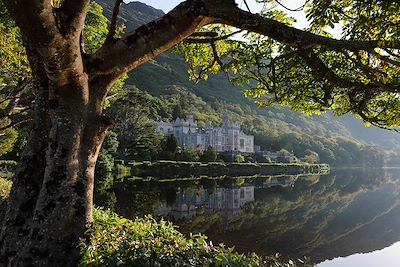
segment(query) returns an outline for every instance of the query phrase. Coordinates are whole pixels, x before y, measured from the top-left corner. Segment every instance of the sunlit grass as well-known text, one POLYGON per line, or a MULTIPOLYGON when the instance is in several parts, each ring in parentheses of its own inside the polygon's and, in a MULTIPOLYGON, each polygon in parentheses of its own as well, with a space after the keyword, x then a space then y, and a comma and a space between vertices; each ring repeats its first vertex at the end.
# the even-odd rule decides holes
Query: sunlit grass
POLYGON ((150 216, 133 220, 129 220, 121 217, 109 211, 98 209, 94 211, 94 223, 88 230, 85 235, 85 239, 82 243, 82 266, 203 266, 273 266, 278 267, 301 266, 312 266, 300 262, 296 262, 281 263, 277 257, 260 257, 253 253, 246 255, 235 252, 233 248, 228 248, 223 245, 214 245, 208 241, 206 236, 200 234, 187 237, 180 233, 172 223, 163 220, 157 221, 150 216))

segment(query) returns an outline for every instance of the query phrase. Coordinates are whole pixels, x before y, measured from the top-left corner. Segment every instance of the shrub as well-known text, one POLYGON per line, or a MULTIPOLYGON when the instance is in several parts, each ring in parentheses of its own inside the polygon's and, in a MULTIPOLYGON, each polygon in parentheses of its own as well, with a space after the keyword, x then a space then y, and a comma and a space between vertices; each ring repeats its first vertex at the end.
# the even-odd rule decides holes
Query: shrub
POLYGON ((217 153, 214 147, 210 146, 208 148, 200 158, 202 162, 215 162, 217 158, 217 153))
POLYGON ((182 150, 181 153, 177 153, 176 158, 179 161, 195 162, 199 160, 199 157, 195 148, 191 147, 189 147, 182 150))
POLYGON ((12 183, 11 181, 6 179, 0 178, 0 221, 2 221, 5 214, 7 203, 7 199, 9 195, 11 189, 12 183))
POLYGON ((211 242, 207 242, 207 238, 203 235, 192 235, 187 238, 176 229, 176 227, 169 222, 162 220, 158 222, 149 216, 139 219, 131 220, 125 219, 109 211, 94 210, 94 223, 86 233, 81 247, 82 259, 81 265, 84 266, 261 266, 292 267, 297 266, 294 262, 286 263, 280 263, 276 257, 261 258, 254 254, 246 255, 237 253, 231 248, 227 248, 222 245, 213 246, 211 242))
POLYGON ((237 163, 243 163, 245 160, 244 156, 240 154, 239 154, 234 157, 234 161, 237 163))

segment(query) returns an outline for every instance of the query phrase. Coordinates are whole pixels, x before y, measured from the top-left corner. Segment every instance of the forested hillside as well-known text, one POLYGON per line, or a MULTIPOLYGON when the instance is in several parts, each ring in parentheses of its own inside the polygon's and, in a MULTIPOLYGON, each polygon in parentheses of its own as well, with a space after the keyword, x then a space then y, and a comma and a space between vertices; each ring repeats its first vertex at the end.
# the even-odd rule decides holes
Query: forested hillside
MULTIPOLYGON (((369 166, 396 165, 400 163, 397 150, 400 146, 400 138, 399 134, 372 127, 366 129, 357 118, 347 116, 338 118, 329 113, 318 116, 308 116, 292 111, 288 108, 276 106, 265 108, 258 108, 251 99, 244 97, 242 87, 234 86, 224 74, 209 76, 207 80, 193 81, 189 80, 187 67, 182 56, 170 51, 147 63, 128 75, 124 88, 117 93, 113 92, 107 107, 107 113, 115 120, 116 124, 100 157, 114 157, 119 146, 118 157, 122 156, 126 159, 154 159, 154 155, 161 150, 161 138, 154 131, 151 121, 158 120, 167 121, 193 113, 201 126, 206 120, 216 125, 221 122, 223 113, 227 112, 231 121, 239 122, 245 132, 255 136, 255 143, 265 150, 277 151, 283 149, 293 152, 300 159, 310 150, 318 153, 320 161, 335 165, 348 165, 369 166)), ((127 4, 122 4, 118 23, 130 30, 162 15, 163 12, 140 2, 131 2, 127 4)), ((21 148, 25 145, 30 126, 25 124, 18 128, 14 135, 0 140, 0 155, 5 159, 19 159, 21 148)), ((98 16, 100 8, 87 18, 97 20, 89 23, 95 25, 98 36, 91 36, 93 44, 106 32, 105 19, 98 16)), ((103 8, 103 14, 107 17, 111 17, 114 0, 96 0, 103 8)), ((85 47, 89 52, 95 47, 87 46, 85 47)))
MULTIPOLYGON (((129 74, 128 78, 125 82, 130 91, 137 92, 133 95, 138 95, 137 89, 148 93, 141 96, 145 101, 141 103, 134 101, 136 105, 144 107, 137 109, 150 119, 170 120, 177 116, 182 116, 191 113, 200 121, 210 121, 217 124, 221 121, 222 113, 227 112, 231 120, 239 122, 242 126, 245 132, 255 135, 255 143, 268 150, 278 150, 283 148, 289 151, 293 151, 298 157, 302 157, 305 150, 309 149, 318 153, 321 161, 336 165, 381 165, 385 164, 394 165, 397 157, 396 148, 400 146, 400 136, 395 133, 373 127, 365 128, 359 120, 349 116, 341 118, 336 117, 331 114, 324 114, 320 116, 307 116, 282 107, 259 108, 251 100, 244 97, 242 93, 243 88, 233 86, 223 74, 211 76, 206 80, 202 80, 197 82, 189 80, 185 63, 182 56, 170 52, 162 55, 129 74), (144 106, 149 105, 149 101, 159 109, 150 111, 144 106)), ((160 16, 163 12, 147 5, 137 2, 122 5, 120 15, 120 23, 125 24, 128 30, 135 28, 145 22, 160 16)), ((96 0, 104 9, 104 14, 109 17, 112 11, 113 0, 96 0)))

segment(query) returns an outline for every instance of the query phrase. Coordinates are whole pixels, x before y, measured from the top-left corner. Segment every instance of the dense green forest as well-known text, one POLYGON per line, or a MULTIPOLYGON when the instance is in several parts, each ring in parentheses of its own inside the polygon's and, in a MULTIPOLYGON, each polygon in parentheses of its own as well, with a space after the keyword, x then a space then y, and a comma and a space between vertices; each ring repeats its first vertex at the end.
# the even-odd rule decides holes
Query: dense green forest
MULTIPOLYGON (((160 158, 159 152, 164 150, 162 138, 155 130, 152 121, 169 121, 192 113, 201 124, 208 121, 215 125, 222 122, 222 113, 226 112, 231 120, 241 124, 244 131, 255 136, 255 144, 261 146, 262 150, 277 151, 283 149, 292 152, 299 158, 304 158, 309 150, 318 153, 320 162, 338 166, 378 166, 398 164, 400 141, 398 134, 374 127, 364 128, 361 122, 352 117, 338 118, 329 113, 318 116, 308 116, 292 111, 288 108, 275 106, 268 108, 260 108, 242 94, 244 88, 232 85, 224 74, 210 76, 207 80, 191 81, 183 57, 171 51, 162 55, 129 74, 124 81, 125 87, 113 91, 109 99, 106 111, 115 121, 115 126, 102 151, 99 162, 106 162, 109 166, 114 158, 138 160, 148 160, 160 158)), ((160 16, 163 12, 138 2, 133 2, 121 6, 120 21, 128 31, 148 21, 160 16)), ((4 152, 3 159, 18 159, 21 149, 25 144, 29 126, 9 129, 3 145, 0 141, 0 149, 4 152)), ((107 0, 96 1, 103 7, 103 14, 109 18, 112 13, 113 1, 107 0)), ((99 5, 87 18, 98 19, 101 9, 99 5)), ((93 24, 101 24, 101 20, 93 24)), ((100 36, 102 31, 97 31, 100 36)))
MULTIPOLYGON (((141 117, 147 117, 151 120, 160 120, 167 121, 179 116, 194 114, 196 119, 203 122, 208 121, 217 125, 222 121, 222 113, 227 112, 231 121, 239 122, 245 132, 255 136, 255 143, 265 150, 277 151, 283 149, 291 151, 299 158, 304 156, 304 152, 308 149, 318 153, 321 162, 337 165, 377 166, 397 164, 397 148, 400 144, 400 135, 374 127, 365 128, 359 120, 349 116, 338 118, 329 113, 321 116, 308 116, 294 112, 287 108, 278 107, 266 108, 259 108, 251 100, 244 97, 242 92, 243 88, 232 85, 224 74, 210 76, 207 80, 189 81, 187 67, 182 57, 171 52, 162 55, 141 67, 130 74, 126 81, 127 91, 133 96, 116 101, 120 104, 116 111, 125 106, 129 102, 134 102, 136 113, 141 113, 141 117)), ((122 5, 121 21, 126 23, 127 28, 131 29, 142 23, 144 19, 149 20, 160 15, 160 11, 139 2, 122 5)), ((107 0, 98 1, 104 8, 104 14, 110 17, 112 4, 107 0)), ((122 120, 127 121, 127 117, 122 120)))

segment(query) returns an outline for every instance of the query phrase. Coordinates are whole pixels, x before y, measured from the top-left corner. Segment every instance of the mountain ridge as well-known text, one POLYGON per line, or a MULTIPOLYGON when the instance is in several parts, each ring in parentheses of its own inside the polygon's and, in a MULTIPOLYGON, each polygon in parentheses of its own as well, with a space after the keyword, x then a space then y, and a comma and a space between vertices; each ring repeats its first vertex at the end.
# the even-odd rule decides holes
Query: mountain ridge
MULTIPOLYGON (((296 138, 303 142, 301 135, 307 135, 309 147, 324 153, 324 147, 331 147, 327 150, 353 149, 356 142, 359 150, 363 146, 367 146, 374 150, 394 149, 400 146, 400 137, 375 127, 365 128, 361 121, 349 115, 338 118, 328 112, 320 116, 308 116, 292 111, 288 108, 274 106, 267 108, 259 108, 249 99, 243 96, 241 87, 232 85, 223 74, 211 75, 208 80, 195 83, 189 80, 187 69, 183 58, 170 52, 166 52, 133 71, 129 75, 126 84, 135 86, 141 90, 158 97, 172 98, 176 97, 192 99, 192 103, 186 103, 186 112, 194 113, 199 120, 207 119, 218 123, 222 113, 227 111, 232 119, 244 125, 244 130, 255 135, 257 141, 264 143, 263 148, 268 149, 278 149, 274 142, 278 142, 286 149, 299 152, 306 144, 300 147, 296 143, 296 138), (202 107, 196 106, 194 102, 201 103, 202 107), (257 120, 263 127, 257 127, 257 120)), ((131 31, 142 24, 158 18, 163 12, 148 5, 138 2, 132 2, 121 6, 119 21, 126 24, 126 31, 131 31)), ((104 14, 109 18, 112 12, 114 0, 96 0, 99 4, 103 6, 104 14)), ((362 156, 354 154, 343 158, 362 156)), ((335 158, 331 154, 325 157, 335 158)), ((341 155, 338 151, 337 156, 341 155)))

